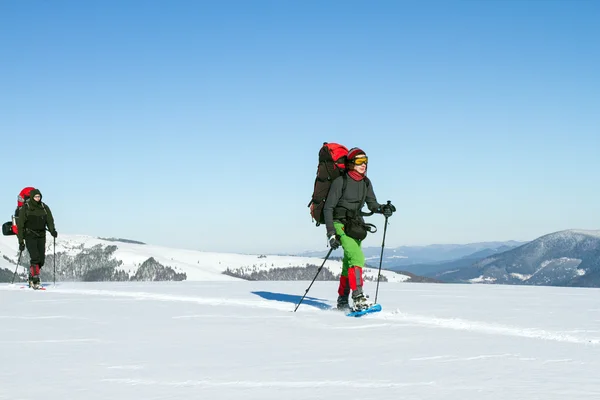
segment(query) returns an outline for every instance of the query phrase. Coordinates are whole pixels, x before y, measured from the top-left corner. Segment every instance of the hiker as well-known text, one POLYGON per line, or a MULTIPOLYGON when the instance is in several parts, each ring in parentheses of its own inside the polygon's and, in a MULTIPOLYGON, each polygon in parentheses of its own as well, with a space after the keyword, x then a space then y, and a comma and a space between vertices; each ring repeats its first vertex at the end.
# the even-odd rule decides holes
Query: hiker
POLYGON ((368 226, 364 226, 364 220, 360 212, 365 203, 370 211, 389 217, 397 210, 391 203, 383 205, 378 203, 370 181, 366 176, 368 158, 365 152, 359 148, 353 148, 348 151, 346 162, 347 173, 333 180, 323 209, 328 241, 331 248, 336 249, 341 245, 344 251, 343 264, 338 291, 337 308, 341 310, 349 309, 349 297, 351 289, 355 310, 365 309, 370 306, 363 292, 363 283, 362 270, 365 264, 365 257, 361 247, 362 241, 367 236, 368 226))
POLYGON ((45 261, 46 239, 46 226, 54 238, 58 236, 50 208, 42 201, 42 194, 38 189, 34 189, 29 193, 30 198, 26 200, 20 209, 17 221, 18 227, 18 233, 19 251, 24 251, 26 246, 31 259, 30 264, 29 283, 30 287, 36 288, 40 286, 40 271, 43 266, 45 261))

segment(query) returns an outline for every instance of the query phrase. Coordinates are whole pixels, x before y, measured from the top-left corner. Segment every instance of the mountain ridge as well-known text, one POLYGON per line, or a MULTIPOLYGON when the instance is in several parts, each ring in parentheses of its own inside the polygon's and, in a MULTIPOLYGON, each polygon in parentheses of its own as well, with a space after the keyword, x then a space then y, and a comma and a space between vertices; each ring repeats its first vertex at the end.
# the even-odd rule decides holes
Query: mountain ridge
POLYGON ((507 251, 476 261, 471 265, 454 271, 443 271, 433 277, 449 282, 494 283, 561 286, 600 287, 600 230, 567 229, 543 235, 532 241, 507 251))
MULTIPOLYGON (((57 280, 68 281, 116 281, 139 280, 180 280, 203 281, 242 280, 271 277, 274 281, 285 275, 294 280, 312 280, 317 270, 309 267, 323 264, 323 259, 315 257, 303 257, 254 254, 219 253, 180 249, 152 245, 127 239, 105 239, 84 235, 61 235, 56 241, 56 258, 54 258, 52 240, 47 240, 46 264, 42 269, 42 281, 48 281, 53 279, 54 262, 56 261, 57 280), (294 269, 301 271, 291 275, 287 270, 294 269)), ((15 269, 18 258, 15 236, 1 236, 0 241, 0 277, 6 280, 15 269)), ((382 270, 382 281, 398 282, 411 281, 411 277, 391 271, 382 270)), ((326 260, 323 270, 328 270, 334 278, 341 272, 342 264, 340 260, 326 260)), ((21 266, 18 270, 21 279, 25 278, 25 267, 29 262, 28 254, 26 250, 19 261, 21 266)), ((364 280, 377 280, 378 269, 364 268, 364 280)))
MULTIPOLYGON (((406 267, 418 264, 430 264, 441 263, 460 259, 480 251, 493 250, 501 248, 514 248, 526 243, 524 242, 510 240, 508 241, 495 241, 479 242, 463 244, 435 244, 419 246, 410 246, 388 247, 384 248, 382 267, 392 270, 404 270, 419 273, 414 270, 406 267)), ((381 247, 371 246, 362 248, 366 258, 367 264, 378 267, 381 254, 381 247)), ((297 253, 298 256, 314 256, 323 257, 326 253, 325 249, 320 251, 309 251, 297 253)), ((331 253, 334 257, 341 253, 341 249, 331 253)))

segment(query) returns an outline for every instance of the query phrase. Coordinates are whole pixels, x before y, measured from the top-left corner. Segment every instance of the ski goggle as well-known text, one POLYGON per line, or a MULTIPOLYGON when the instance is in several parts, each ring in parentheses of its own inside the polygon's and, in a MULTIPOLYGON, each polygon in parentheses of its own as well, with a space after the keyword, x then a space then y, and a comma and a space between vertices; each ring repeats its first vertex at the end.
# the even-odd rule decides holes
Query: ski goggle
POLYGON ((352 161, 353 164, 358 165, 367 164, 368 162, 368 157, 359 157, 361 158, 356 158, 353 160, 352 161))

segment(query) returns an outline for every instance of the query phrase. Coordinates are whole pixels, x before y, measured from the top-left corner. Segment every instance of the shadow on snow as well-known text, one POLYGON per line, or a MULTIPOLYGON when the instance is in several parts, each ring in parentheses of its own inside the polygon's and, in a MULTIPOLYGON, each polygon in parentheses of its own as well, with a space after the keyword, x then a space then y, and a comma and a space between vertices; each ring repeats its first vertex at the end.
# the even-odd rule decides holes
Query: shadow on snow
MULTIPOLYGON (((264 291, 255 291, 250 292, 267 300, 271 300, 283 302, 291 303, 295 305, 301 300, 302 296, 300 295, 293 295, 281 293, 268 292, 264 291)), ((329 310, 333 308, 321 299, 310 297, 305 297, 300 306, 301 307, 304 305, 314 307, 325 310, 329 310)))

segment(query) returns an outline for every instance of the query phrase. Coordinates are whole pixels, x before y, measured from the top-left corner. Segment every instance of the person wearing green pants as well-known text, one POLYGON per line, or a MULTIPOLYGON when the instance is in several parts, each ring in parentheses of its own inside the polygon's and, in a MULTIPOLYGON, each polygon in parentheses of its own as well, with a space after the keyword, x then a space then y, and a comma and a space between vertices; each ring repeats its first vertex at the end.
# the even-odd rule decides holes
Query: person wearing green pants
POLYGON ((379 205, 370 181, 366 176, 368 159, 365 152, 359 148, 351 148, 347 157, 347 174, 336 178, 331 185, 324 208, 324 217, 329 245, 335 250, 341 245, 344 251, 343 264, 338 291, 337 309, 346 310, 350 308, 349 297, 351 290, 354 309, 363 309, 369 306, 367 299, 363 292, 363 281, 362 270, 365 264, 365 257, 361 246, 363 240, 348 235, 346 229, 349 219, 353 218, 365 223, 360 212, 365 203, 370 211, 383 214, 389 217, 396 210, 392 204, 379 205))

